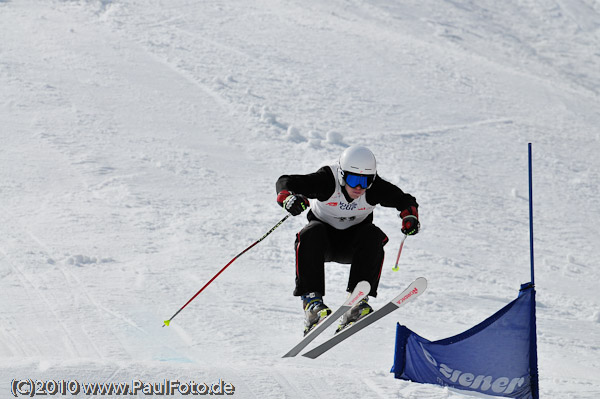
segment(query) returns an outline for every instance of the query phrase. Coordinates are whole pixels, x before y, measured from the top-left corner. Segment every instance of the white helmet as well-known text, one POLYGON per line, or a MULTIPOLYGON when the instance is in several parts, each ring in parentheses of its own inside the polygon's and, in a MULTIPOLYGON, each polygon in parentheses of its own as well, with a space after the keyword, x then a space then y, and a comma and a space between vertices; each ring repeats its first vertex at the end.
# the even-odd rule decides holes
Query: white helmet
POLYGON ((338 166, 339 182, 343 187, 346 183, 346 178, 348 174, 363 176, 367 177, 367 185, 361 184, 362 188, 369 188, 374 180, 376 173, 376 160, 374 155, 367 147, 355 145, 347 148, 340 156, 338 166))

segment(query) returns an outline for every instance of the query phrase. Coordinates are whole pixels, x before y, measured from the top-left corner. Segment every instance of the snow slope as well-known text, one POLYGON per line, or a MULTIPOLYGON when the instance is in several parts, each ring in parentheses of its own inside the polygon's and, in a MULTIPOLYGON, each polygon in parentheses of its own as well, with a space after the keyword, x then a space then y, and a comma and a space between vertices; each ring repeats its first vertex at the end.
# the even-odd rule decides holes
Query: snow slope
MULTIPOLYGON (((361 397, 438 399, 470 397, 463 392, 395 380, 389 372, 393 361, 395 325, 398 321, 431 340, 455 335, 478 323, 516 297, 520 284, 529 281, 527 142, 533 142, 535 246, 540 384, 542 397, 589 399, 600 397, 600 269, 600 189, 600 2, 593 0, 422 1, 308 0, 202 1, 168 0, 0 0, 0 396, 8 396, 12 379, 75 379, 81 382, 160 382, 166 379, 212 383, 221 379, 235 386, 235 398, 361 397), (400 223, 393 210, 377 208, 374 221, 390 236, 379 294, 371 303, 378 308, 415 277, 427 276, 430 288, 418 301, 364 331, 317 360, 280 358, 302 335, 301 301, 291 295, 294 279, 293 235, 306 223, 303 215, 289 220, 236 262, 164 329, 161 325, 234 256, 260 237, 285 215, 275 202, 274 182, 281 173, 309 173, 337 158, 346 145, 367 144, 378 157, 380 174, 418 198, 423 232, 405 242, 399 274, 391 271, 401 237, 400 223)), ((343 301, 348 267, 328 263, 326 301, 332 306, 343 301)))

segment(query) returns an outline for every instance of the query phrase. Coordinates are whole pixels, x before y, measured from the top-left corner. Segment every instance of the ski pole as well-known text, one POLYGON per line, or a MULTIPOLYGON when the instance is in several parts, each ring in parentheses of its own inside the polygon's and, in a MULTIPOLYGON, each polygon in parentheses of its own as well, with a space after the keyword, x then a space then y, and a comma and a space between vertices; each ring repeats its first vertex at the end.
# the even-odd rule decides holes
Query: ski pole
POLYGON ((394 271, 399 271, 399 265, 398 267, 400 257, 403 247, 405 241, 407 237, 407 235, 405 235, 401 242, 397 257, 395 266, 391 269, 394 271))
POLYGON ((169 319, 164 321, 164 323, 162 327, 169 326, 170 322, 191 302, 209 285, 228 267, 237 259, 246 252, 263 240, 285 221, 292 214, 288 214, 282 219, 265 234, 259 239, 252 244, 237 255, 231 260, 200 289, 195 295, 191 298, 169 319))

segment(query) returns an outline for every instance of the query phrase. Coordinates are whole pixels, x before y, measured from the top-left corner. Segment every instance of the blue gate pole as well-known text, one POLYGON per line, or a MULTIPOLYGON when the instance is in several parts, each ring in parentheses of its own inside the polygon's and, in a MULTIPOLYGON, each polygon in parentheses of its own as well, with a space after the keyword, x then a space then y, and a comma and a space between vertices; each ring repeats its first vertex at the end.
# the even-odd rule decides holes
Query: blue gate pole
POLYGON ((529 361, 530 365, 531 387, 532 399, 539 399, 539 378, 538 369, 537 346, 537 332, 535 294, 534 267, 533 221, 532 174, 532 144, 528 143, 528 150, 529 176, 529 208, 530 230, 530 253, 531 271, 532 303, 531 305, 530 336, 529 361))
POLYGON ((528 153, 529 175, 529 210, 530 232, 530 252, 531 274, 531 284, 535 287, 534 270, 534 251, 533 228, 533 201, 532 194, 533 196, 532 169, 532 145, 530 142, 528 145, 528 153))

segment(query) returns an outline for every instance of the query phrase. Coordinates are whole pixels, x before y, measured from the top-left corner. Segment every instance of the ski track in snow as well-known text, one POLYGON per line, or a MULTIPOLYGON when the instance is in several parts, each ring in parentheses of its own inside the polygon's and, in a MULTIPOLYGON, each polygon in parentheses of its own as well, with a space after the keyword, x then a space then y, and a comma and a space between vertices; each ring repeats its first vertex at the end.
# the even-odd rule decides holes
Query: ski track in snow
MULTIPOLYGON (((599 397, 600 299, 598 293, 599 173, 600 5, 588 0, 540 0, 520 2, 450 1, 435 5, 414 1, 254 1, 209 2, 116 0, 46 1, 0 1, 0 236, 0 392, 7 393, 12 378, 75 379, 84 382, 162 381, 166 378, 212 383, 222 379, 235 385, 237 398, 361 397, 376 398, 468 398, 468 393, 396 380, 390 375, 397 321, 431 340, 448 337, 472 327, 516 297, 519 284, 529 280, 526 143, 534 142, 534 206, 540 396, 585 399, 599 397), (378 208, 374 220, 391 237, 375 307, 381 306, 409 281, 421 275, 429 279, 428 291, 418 301, 365 330, 317 360, 279 358, 301 338, 302 316, 299 300, 293 297, 294 234, 304 225, 304 218, 290 218, 261 244, 242 256, 166 328, 160 326, 230 259, 264 234, 283 214, 274 201, 274 182, 281 173, 308 173, 334 160, 346 145, 366 142, 378 157, 380 174, 419 198, 422 233, 406 242, 399 274, 391 271, 401 237, 396 211, 378 208)), ((327 303, 334 306, 343 301, 348 268, 327 264, 327 303)))

